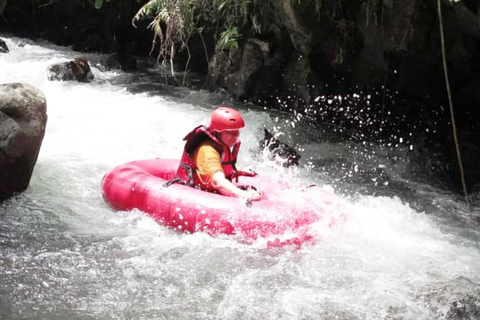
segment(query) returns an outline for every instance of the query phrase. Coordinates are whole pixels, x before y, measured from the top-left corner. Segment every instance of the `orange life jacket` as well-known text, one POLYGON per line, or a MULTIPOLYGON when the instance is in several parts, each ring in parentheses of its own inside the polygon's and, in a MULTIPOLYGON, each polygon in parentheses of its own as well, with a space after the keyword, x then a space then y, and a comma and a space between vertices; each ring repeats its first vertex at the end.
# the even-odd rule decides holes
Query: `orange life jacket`
POLYGON ((190 186, 212 191, 214 191, 202 184, 196 172, 196 167, 193 161, 193 154, 200 144, 206 141, 212 141, 214 147, 219 153, 221 157, 221 165, 226 178, 231 181, 234 179, 238 179, 238 173, 235 165, 241 142, 239 141, 233 146, 232 150, 211 133, 205 126, 198 126, 185 136, 184 141, 186 141, 183 154, 178 168, 176 174, 176 182, 180 182, 190 186))

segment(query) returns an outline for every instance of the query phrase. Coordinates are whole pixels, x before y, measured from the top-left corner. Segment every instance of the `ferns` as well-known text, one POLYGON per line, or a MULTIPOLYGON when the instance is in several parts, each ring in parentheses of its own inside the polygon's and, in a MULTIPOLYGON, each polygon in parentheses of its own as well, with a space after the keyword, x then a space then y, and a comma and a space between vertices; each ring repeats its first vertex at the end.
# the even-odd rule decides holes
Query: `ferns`
MULTIPOLYGON (((140 8, 132 20, 132 24, 135 28, 140 20, 151 20, 148 26, 154 32, 151 53, 158 48, 158 60, 172 60, 176 51, 174 47, 186 48, 189 38, 197 32, 202 36, 201 32, 208 26, 215 28, 214 32, 217 37, 217 44, 223 47, 232 47, 237 48, 243 32, 247 31, 244 26, 249 26, 254 33, 259 33, 262 28, 260 24, 262 13, 260 9, 268 7, 268 3, 281 0, 149 0, 140 8)), ((323 0, 290 0, 300 3, 313 3, 317 12, 321 9, 323 0)), ((103 4, 113 0, 94 0, 95 7, 100 8, 103 4)))
POLYGON ((255 13, 255 1, 251 0, 150 0, 140 9, 132 20, 134 27, 138 21, 146 19, 153 19, 149 26, 154 32, 154 37, 152 51, 157 44, 156 39, 160 39, 158 58, 171 59, 175 51, 173 48, 177 43, 182 47, 186 46, 190 36, 196 32, 201 32, 205 25, 218 26, 220 37, 218 41, 222 46, 229 46, 238 47, 237 41, 240 36, 239 29, 244 26, 255 13))

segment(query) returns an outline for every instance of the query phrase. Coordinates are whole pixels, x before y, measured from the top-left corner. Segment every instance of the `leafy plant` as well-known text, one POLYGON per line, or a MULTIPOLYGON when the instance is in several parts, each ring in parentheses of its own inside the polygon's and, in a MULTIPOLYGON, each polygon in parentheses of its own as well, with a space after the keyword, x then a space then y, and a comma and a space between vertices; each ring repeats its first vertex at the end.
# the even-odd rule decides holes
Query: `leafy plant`
MULTIPOLYGON (((248 31, 248 27, 254 33, 259 33, 262 28, 260 23, 262 14, 260 9, 268 7, 268 4, 280 0, 148 0, 138 11, 131 21, 135 28, 140 20, 150 20, 148 27, 154 32, 151 54, 158 48, 158 60, 163 59, 163 61, 173 60, 177 48, 186 49, 189 55, 188 40, 193 34, 198 33, 202 38, 202 31, 208 28, 214 33, 217 39, 217 44, 223 47, 237 48, 244 33, 248 31)), ((315 10, 319 13, 322 7, 322 0, 296 0, 300 3, 315 3, 315 10)), ((107 2, 112 0, 93 0, 96 8, 100 8, 107 2)))
POLYGON ((219 43, 222 47, 226 46, 230 46, 234 48, 238 48, 238 43, 237 39, 241 36, 238 32, 238 31, 237 27, 233 27, 231 28, 226 30, 221 33, 220 36, 219 43))
MULTIPOLYGON (((100 9, 103 5, 104 0, 95 0, 95 1, 94 5, 96 9, 100 9)), ((106 0, 106 2, 110 2, 110 0, 106 0)))
POLYGON ((150 18, 152 21, 149 26, 154 32, 154 38, 153 45, 156 45, 156 38, 160 39, 160 45, 159 58, 171 58, 174 52, 171 47, 178 43, 182 48, 186 46, 190 36, 196 32, 200 32, 204 29, 205 25, 216 26, 219 36, 219 44, 226 46, 238 47, 238 40, 241 36, 239 30, 251 19, 255 16, 255 0, 150 0, 138 11, 132 21, 134 27, 138 21, 150 18))
POLYGON ((7 0, 0 0, 0 14, 2 14, 6 6, 7 0))

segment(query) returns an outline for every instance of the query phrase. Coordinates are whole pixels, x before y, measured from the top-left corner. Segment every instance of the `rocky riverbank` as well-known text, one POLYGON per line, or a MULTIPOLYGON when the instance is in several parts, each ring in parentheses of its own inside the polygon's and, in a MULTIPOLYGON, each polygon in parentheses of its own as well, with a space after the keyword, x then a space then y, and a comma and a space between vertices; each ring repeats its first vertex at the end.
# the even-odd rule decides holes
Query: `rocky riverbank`
MULTIPOLYGON (((332 123, 342 127, 345 139, 368 140, 389 144, 401 143, 414 146, 411 155, 418 158, 424 172, 436 177, 449 188, 461 191, 460 174, 454 142, 442 58, 437 4, 435 0, 394 2, 366 1, 322 1, 321 9, 315 8, 315 1, 280 0, 263 2, 261 21, 256 22, 261 28, 244 27, 238 47, 215 46, 212 34, 205 34, 201 42, 198 36, 192 36, 190 43, 192 55, 188 65, 190 70, 205 75, 210 90, 224 89, 236 99, 310 118, 315 121, 332 123)), ((29 37, 41 37, 83 51, 114 52, 132 56, 149 54, 153 34, 143 26, 136 29, 129 24, 140 6, 134 1, 113 1, 99 10, 81 1, 67 1, 36 7, 31 3, 8 3, 0 25, 3 30, 29 37), (33 21, 34 29, 30 28, 26 21, 33 21)), ((477 5, 471 1, 452 2, 443 0, 442 7, 448 73, 467 185, 470 192, 477 192, 480 188, 480 170, 477 165, 480 159, 480 130, 479 126, 480 80, 478 57, 480 30, 476 19, 477 5)), ((186 52, 178 52, 176 66, 180 69, 186 65, 186 52)))

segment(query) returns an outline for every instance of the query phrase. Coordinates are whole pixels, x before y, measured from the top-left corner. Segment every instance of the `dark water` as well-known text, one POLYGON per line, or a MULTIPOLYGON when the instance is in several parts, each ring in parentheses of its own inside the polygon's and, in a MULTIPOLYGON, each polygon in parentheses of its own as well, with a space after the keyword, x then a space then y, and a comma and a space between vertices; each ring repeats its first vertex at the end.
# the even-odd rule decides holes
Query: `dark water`
MULTIPOLYGON (((329 127, 317 128, 307 120, 280 113, 270 113, 254 106, 241 107, 248 125, 242 134, 243 151, 238 162, 254 165, 259 173, 305 183, 313 183, 331 188, 348 201, 347 221, 331 229, 318 230, 322 241, 299 249, 267 249, 262 241, 247 245, 225 236, 213 238, 201 233, 191 235, 179 234, 158 224, 140 212, 114 212, 101 200, 100 179, 111 168, 127 161, 158 157, 173 158, 181 154, 183 136, 193 127, 206 121, 213 106, 232 103, 225 95, 169 87, 146 76, 127 76, 94 68, 96 80, 89 84, 47 82, 46 70, 49 65, 76 57, 78 53, 48 44, 38 44, 19 38, 5 38, 11 53, 0 56, 0 83, 27 82, 41 89, 47 97, 48 119, 47 131, 29 189, 0 206, 0 319, 362 319, 480 319, 480 259, 478 227, 468 222, 470 217, 479 215, 478 206, 470 214, 462 198, 440 189, 415 171, 417 166, 407 158, 412 146, 405 144, 390 148, 360 141, 348 142, 338 139, 329 127), (299 167, 287 169, 272 160, 268 152, 257 149, 264 126, 276 134, 278 138, 298 148, 302 156, 299 167)), ((102 57, 88 54, 93 65, 102 57)))

